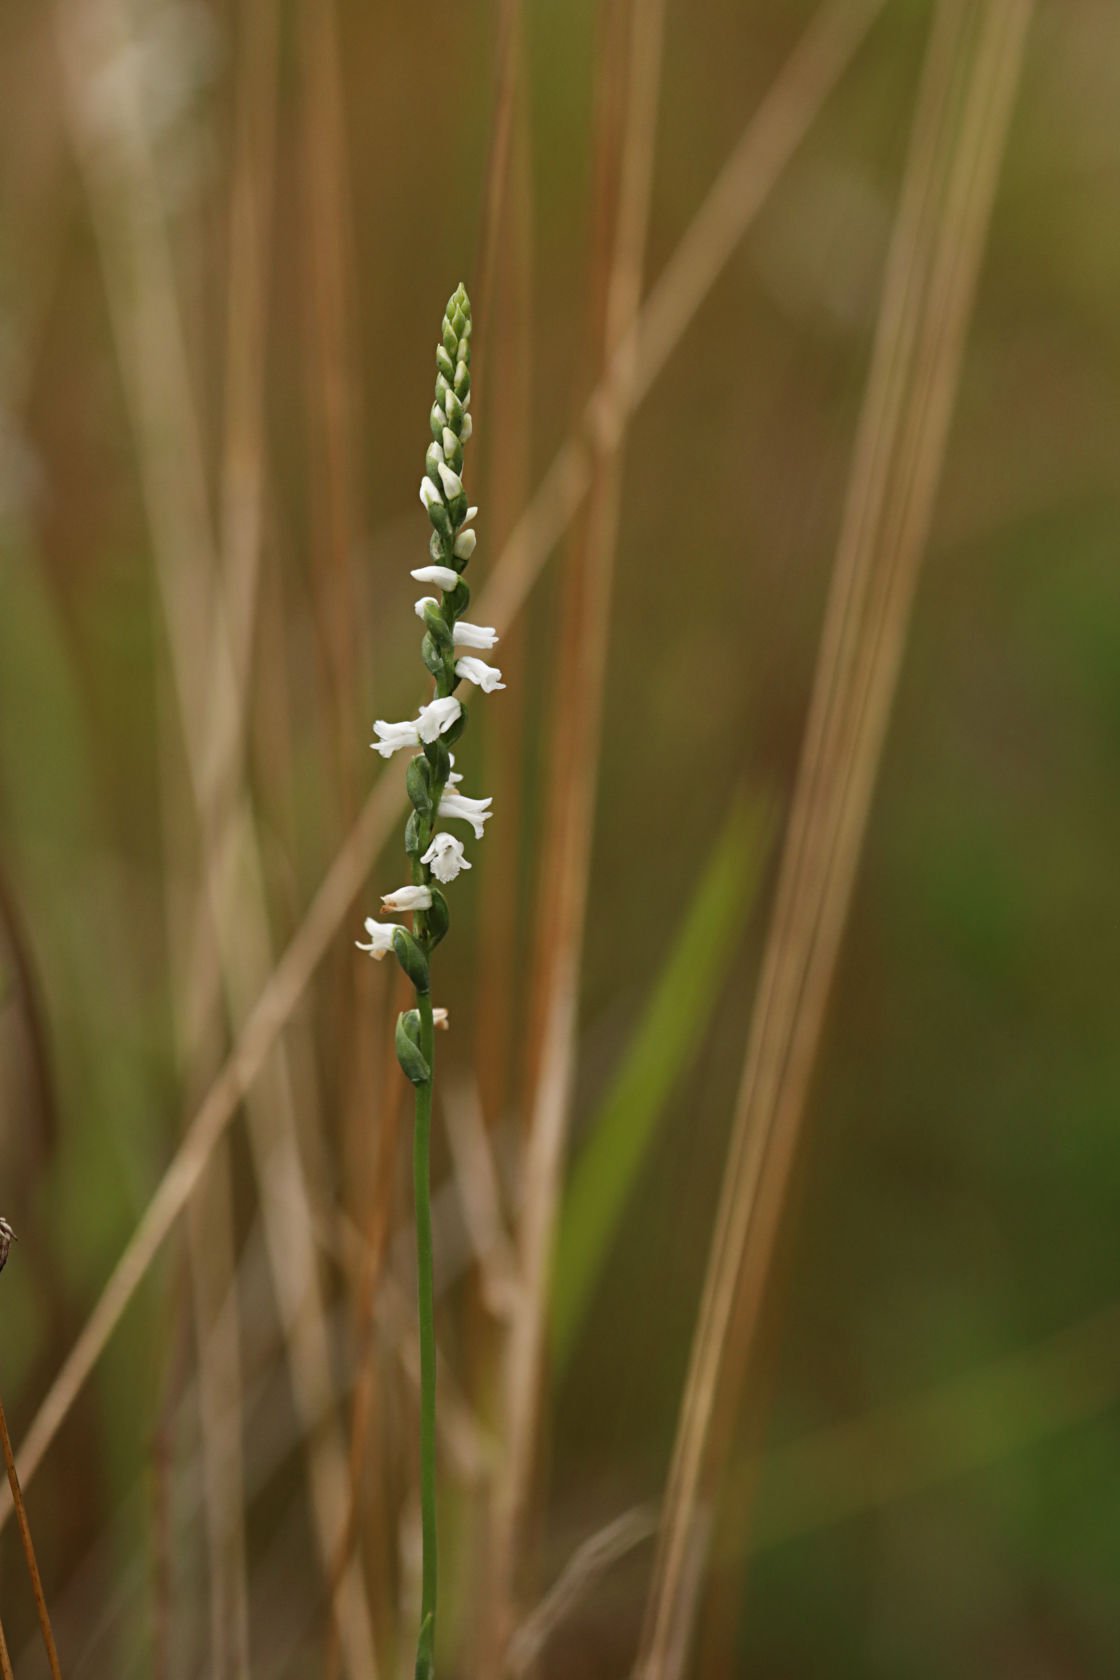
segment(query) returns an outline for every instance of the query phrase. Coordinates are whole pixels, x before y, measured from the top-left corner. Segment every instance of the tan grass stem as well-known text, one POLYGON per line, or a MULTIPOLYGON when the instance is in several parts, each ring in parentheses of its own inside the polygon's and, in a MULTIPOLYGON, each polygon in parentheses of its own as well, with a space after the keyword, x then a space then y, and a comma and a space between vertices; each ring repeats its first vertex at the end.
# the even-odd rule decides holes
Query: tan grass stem
MULTIPOLYGON (((535 1000, 528 1124, 519 1195, 517 1240, 520 1275, 505 1357, 503 1415, 504 1452, 496 1482, 490 1556, 494 1601, 490 1659, 498 1671, 515 1625, 515 1561, 521 1552, 536 1453, 550 1270, 575 1068, 578 999, 598 776, 611 604, 619 522, 624 425, 619 424, 593 463, 587 521, 566 567, 564 624, 553 691, 565 700, 556 710, 549 765, 534 974, 535 1000)), ((636 316, 640 302, 650 210, 665 20, 664 0, 650 0, 629 10, 617 187, 608 163, 600 162, 602 200, 618 202, 604 272, 601 379, 611 370, 627 389, 634 369, 618 355, 636 316)), ((603 90, 607 125, 615 102, 613 87, 603 90)), ((609 149, 610 133, 600 132, 600 152, 609 149)))
MULTIPOLYGON (((235 1023, 266 984, 272 961, 262 870, 251 814, 239 772, 245 725, 244 665, 239 674, 236 653, 249 642, 235 634, 210 526, 201 441, 158 176, 137 76, 122 77, 110 132, 91 130, 85 95, 100 53, 115 54, 129 65, 130 25, 117 0, 60 0, 56 10, 75 153, 84 178, 102 253, 111 317, 135 439, 201 849, 209 924, 201 929, 208 948, 198 959, 197 976, 217 965, 235 1023)), ((345 1458, 336 1423, 312 1430, 310 1420, 330 1409, 330 1365, 307 1188, 285 1047, 277 1038, 274 1057, 262 1061, 264 1089, 248 1093, 247 1116, 261 1204, 297 1405, 308 1422, 306 1441, 316 1538, 326 1573, 345 1519, 345 1458)), ((361 1576, 352 1571, 342 1605, 343 1641, 353 1680, 371 1680, 378 1670, 361 1576)), ((243 587, 237 595, 251 615, 253 595, 243 587)))
MULTIPOLYGON (((303 918, 239 1029, 230 1055, 194 1115, 145 1210, 30 1425, 18 1456, 25 1481, 34 1475, 122 1315, 185 1206, 212 1151, 304 995, 310 979, 337 936, 402 805, 400 790, 392 776, 379 779, 328 869, 303 918)), ((708 213, 716 195, 731 208, 727 173, 745 174, 744 156, 753 156, 772 186, 788 153, 776 162, 772 145, 762 146, 754 118, 644 306, 637 325, 638 335, 664 311, 666 326, 651 350, 652 362, 638 349, 646 371, 641 398, 702 302, 757 209, 757 193, 745 193, 733 240, 723 214, 715 219, 724 232, 720 251, 694 242, 692 231, 708 213), (688 311, 678 307, 677 298, 688 297, 688 311), (687 251, 687 261, 678 271, 677 260, 687 251)), ((480 615, 512 625, 541 569, 587 494, 589 446, 577 437, 562 446, 497 561, 488 586, 480 595, 480 615)), ((820 35, 819 18, 854 20, 842 42, 838 27, 829 34, 837 43, 824 75, 813 55, 796 55, 779 75, 774 92, 801 115, 796 127, 784 124, 792 148, 846 67, 883 0, 827 0, 812 29, 820 35)), ((0 1529, 11 1513, 10 1505, 0 1503, 0 1529)))
POLYGON ((646 1625, 636 1671, 642 1680, 668 1680, 684 1666, 696 1604, 707 1517, 702 1500, 714 1415, 730 1413, 756 1325, 898 672, 917 571, 929 526, 970 310, 1029 14, 1029 0, 995 0, 986 13, 956 137, 950 95, 954 63, 967 32, 964 7, 946 0, 933 33, 884 300, 806 740, 729 1153, 727 1171, 679 1426, 646 1625))
POLYGON ((3 1407, 0 1402, 0 1439, 22 1547, 30 1576, 37 1614, 52 1680, 61 1680, 61 1671, 45 1596, 35 1554, 31 1533, 3 1407))

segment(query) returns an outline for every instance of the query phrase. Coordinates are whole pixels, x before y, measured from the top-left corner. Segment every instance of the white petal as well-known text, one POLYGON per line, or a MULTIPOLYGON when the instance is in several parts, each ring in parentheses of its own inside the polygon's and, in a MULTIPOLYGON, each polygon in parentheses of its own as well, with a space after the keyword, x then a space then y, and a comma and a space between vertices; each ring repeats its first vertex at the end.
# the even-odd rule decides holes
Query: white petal
POLYGON ((420 861, 429 866, 437 879, 445 884, 454 880, 461 870, 471 868, 470 862, 466 860, 462 843, 445 831, 435 835, 431 844, 420 861))
POLYGON ((445 590, 450 590, 456 587, 459 581, 459 574, 447 567, 436 565, 413 569, 410 574, 415 580, 424 584, 433 584, 445 590))
POLYGON ((461 658, 456 662, 455 671, 458 676, 479 686, 487 693, 502 689, 506 686, 501 681, 501 669, 469 656, 461 658))
POLYGON ((469 440, 473 432, 473 424, 471 415, 468 412, 464 417, 460 434, 460 441, 464 443, 469 440))
POLYGON ((439 603, 432 597, 426 596, 417 600, 414 605, 414 609, 416 616, 422 620, 424 619, 424 609, 429 605, 438 608, 439 603))
POLYGON ((377 720, 374 725, 374 731, 379 740, 371 744, 386 760, 403 747, 417 745, 420 739, 418 720, 390 723, 383 720, 377 720))
POLYGON ((382 903, 385 910, 398 913, 420 911, 430 909, 432 901, 431 890, 427 886, 408 885, 386 895, 382 895, 382 903))
POLYGON ((418 721, 419 738, 425 742, 434 742, 440 734, 444 733, 458 720, 462 710, 461 704, 455 696, 438 698, 420 709, 418 721))
POLYGON ((372 918, 365 918, 365 927, 370 941, 367 945, 356 941, 357 948, 370 954, 376 960, 381 961, 392 949, 392 940, 398 924, 380 923, 372 918))
POLYGON ((458 474, 454 472, 441 461, 438 465, 438 471, 445 495, 450 500, 462 494, 463 490, 462 482, 458 474))
POLYGON ((465 529, 460 531, 456 538, 453 546, 455 555, 462 559, 469 559, 475 549, 477 538, 476 534, 473 530, 465 529))
POLYGON ((453 642, 454 646, 488 650, 493 648, 499 640, 496 630, 492 627, 481 626, 460 620, 453 626, 453 642))
POLYGON ((422 480, 419 492, 420 499, 426 510, 431 503, 442 502, 438 488, 430 478, 426 477, 422 480))
POLYGON ((490 796, 480 800, 471 798, 457 793, 449 793, 445 792, 442 797, 436 815, 441 818, 465 820, 471 824, 478 839, 483 837, 485 820, 492 814, 489 808, 492 802, 490 796))

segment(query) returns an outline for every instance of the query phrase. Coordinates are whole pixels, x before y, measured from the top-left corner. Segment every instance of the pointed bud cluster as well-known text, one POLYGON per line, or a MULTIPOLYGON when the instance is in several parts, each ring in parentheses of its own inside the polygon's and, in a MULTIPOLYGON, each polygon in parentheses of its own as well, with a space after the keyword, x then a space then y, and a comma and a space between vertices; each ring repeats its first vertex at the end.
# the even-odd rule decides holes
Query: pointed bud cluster
MULTIPOLYGON (((410 576, 423 586, 440 590, 442 599, 426 594, 414 603, 424 629, 420 653, 435 682, 435 694, 414 719, 398 722, 376 721, 374 749, 387 759, 404 746, 419 750, 408 764, 406 786, 412 809, 405 832, 405 849, 412 866, 412 882, 382 897, 383 913, 412 914, 414 929, 367 919, 368 942, 359 946, 379 960, 391 950, 421 995, 428 993, 430 954, 448 930, 449 912, 440 889, 470 867, 462 841, 438 825, 455 821, 466 822, 481 839, 492 801, 459 794, 451 747, 467 724, 467 708, 454 692, 464 680, 487 694, 504 688, 500 670, 465 650, 490 651, 498 641, 496 629, 464 621, 471 594, 462 576, 478 542, 471 526, 478 509, 469 505, 463 481, 464 446, 471 436, 471 308, 465 289, 460 285, 447 304, 436 351, 437 370, 428 444, 419 494, 430 524, 429 563, 413 569, 410 576)), ((411 1010, 399 1018, 396 1053, 407 1076, 419 1085, 431 1078, 430 1056, 421 1050, 419 1013, 411 1010)))

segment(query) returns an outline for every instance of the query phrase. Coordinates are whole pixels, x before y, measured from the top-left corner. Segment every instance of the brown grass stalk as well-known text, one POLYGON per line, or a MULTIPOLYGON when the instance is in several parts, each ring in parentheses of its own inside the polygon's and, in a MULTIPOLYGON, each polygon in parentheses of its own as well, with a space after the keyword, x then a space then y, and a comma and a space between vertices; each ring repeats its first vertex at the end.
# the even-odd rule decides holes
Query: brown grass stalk
MULTIPOLYGON (((350 372, 354 361, 350 340, 347 288, 348 171, 343 129, 337 14, 334 0, 302 0, 297 9, 302 77, 302 123, 308 280, 304 294, 307 313, 306 338, 314 596, 327 698, 324 722, 328 759, 335 767, 340 807, 344 820, 353 821, 358 745, 353 727, 356 668, 356 605, 353 569, 355 495, 351 460, 362 456, 356 434, 356 399, 350 372)), ((343 1042, 353 1039, 342 1020, 343 1042)))
MULTIPOLYGON (((30 1576, 37 1614, 52 1680, 61 1680, 61 1671, 48 1609, 36 1558, 29 1524, 3 1406, 0 1402, 0 1439, 22 1547, 30 1576)), ((7 1663, 7 1652, 5 1647, 4 1658, 7 1663)))
MULTIPOLYGON (((198 974, 216 962, 235 1023, 266 982, 272 963, 262 869, 240 773, 245 724, 245 662, 238 671, 237 652, 248 648, 248 620, 236 636, 209 523, 200 431, 191 384, 157 174, 139 88, 126 80, 110 135, 90 134, 83 97, 97 50, 128 50, 129 24, 113 0, 97 0, 101 35, 82 29, 80 12, 59 0, 59 32, 77 160, 82 169, 102 250, 111 315, 132 419, 199 835, 211 950, 198 958, 198 974)), ((345 1519, 345 1458, 336 1425, 311 1427, 330 1407, 330 1364, 304 1168, 300 1153, 291 1077, 280 1040, 262 1069, 263 1087, 248 1094, 247 1114, 266 1234, 298 1407, 308 1424, 306 1439, 316 1537, 326 1572, 345 1519)), ((341 1609, 348 1668, 356 1680, 377 1674, 362 1580, 354 1571, 341 1609)), ((243 588, 236 594, 251 614, 253 595, 243 588)))
POLYGON ((730 1415, 757 1322, 896 682, 920 559, 927 537, 974 291, 1030 10, 1030 0, 996 0, 986 9, 960 121, 953 127, 952 71, 966 30, 965 7, 945 0, 935 25, 892 253, 803 756, 734 1125, 723 1192, 675 1447, 645 1630, 635 1672, 643 1680, 667 1680, 681 1672, 689 1644, 708 1523, 704 1491, 719 1470, 711 1440, 713 1417, 730 1415))
MULTIPOLYGON (((500 555, 529 497, 531 478, 531 406, 534 371, 532 319, 533 197, 529 99, 523 74, 510 95, 513 107, 508 155, 509 183, 487 191, 487 200, 500 197, 505 212, 500 224, 484 217, 484 227, 494 228, 495 257, 481 262, 493 271, 493 328, 476 360, 485 373, 481 386, 483 442, 487 444, 485 508, 493 547, 500 555)), ((475 1017, 475 1065, 489 1126, 498 1124, 507 1107, 518 998, 515 972, 518 954, 519 906, 525 851, 523 841, 527 811, 523 791, 527 705, 506 704, 486 713, 483 782, 508 820, 496 826, 486 849, 480 883, 477 993, 488 1001, 475 1017)), ((524 622, 501 626, 501 664, 511 699, 526 694, 526 634, 524 622)), ((519 67, 524 59, 524 33, 519 9, 515 40, 519 67)), ((486 1337, 469 1337, 480 1361, 487 1359, 486 1337)))
MULTIPOLYGON (((246 705, 261 545, 264 463, 263 432, 264 349, 268 316, 267 267, 274 167, 277 22, 273 0, 262 0, 244 11, 244 34, 240 45, 228 227, 229 261, 224 442, 219 527, 233 666, 240 704, 213 714, 212 772, 207 788, 209 807, 202 815, 202 830, 211 837, 209 870, 236 792, 245 745, 246 705)), ((230 1157, 224 1139, 196 1196, 188 1204, 188 1234, 198 1346, 204 1489, 210 1559, 211 1661, 216 1680, 249 1674, 249 1614, 244 1506, 239 1297, 235 1282, 235 1240, 230 1157)), ((185 985, 186 1063, 195 1082, 222 1040, 221 964, 208 918, 204 880, 193 920, 198 931, 185 985)))
MULTIPOLYGON (((500 1671, 515 1626, 516 1560, 521 1554, 536 1453, 549 1277, 576 1059, 579 986, 595 812, 612 592, 618 536, 624 428, 620 425, 593 464, 587 520, 566 567, 562 635, 553 692, 565 700, 556 706, 549 765, 535 958, 532 965, 535 992, 528 1129, 520 1175, 517 1239, 520 1274, 504 1363, 503 1453, 496 1484, 490 1556, 493 1602, 488 1668, 500 1671)), ((592 309, 602 293, 601 379, 611 367, 635 319, 640 300, 651 199, 665 16, 663 0, 629 9, 621 102, 613 85, 604 88, 605 120, 600 130, 600 215, 609 230, 600 286, 591 288, 592 309), (617 184, 609 160, 613 110, 622 109, 617 184)), ((633 371, 622 362, 619 375, 625 384, 633 371)))
MULTIPOLYGON (((135 1229, 29 1427, 18 1456, 25 1482, 35 1473, 124 1312, 191 1195, 208 1158, 306 992, 309 981, 338 934, 402 805, 400 787, 387 775, 375 785, 251 1010, 243 1019, 226 1062, 195 1113, 135 1229)), ((767 192, 855 52, 883 0, 827 0, 804 43, 788 63, 705 200, 640 313, 636 326, 641 380, 621 400, 640 403, 747 228, 761 200, 753 188, 734 201, 732 186, 746 182, 752 164, 762 172, 767 192), (696 239, 695 230, 708 223, 720 234, 717 244, 696 239), (774 110, 788 107, 791 117, 778 121, 774 110), (775 145, 774 130, 784 136, 783 146, 775 145)), ((583 436, 570 439, 557 454, 496 563, 488 586, 479 596, 479 615, 511 626, 546 561, 587 494, 591 446, 583 436)), ((0 1528, 11 1514, 10 1504, 0 1504, 0 1528)), ((606 401, 602 387, 591 407, 606 401)))

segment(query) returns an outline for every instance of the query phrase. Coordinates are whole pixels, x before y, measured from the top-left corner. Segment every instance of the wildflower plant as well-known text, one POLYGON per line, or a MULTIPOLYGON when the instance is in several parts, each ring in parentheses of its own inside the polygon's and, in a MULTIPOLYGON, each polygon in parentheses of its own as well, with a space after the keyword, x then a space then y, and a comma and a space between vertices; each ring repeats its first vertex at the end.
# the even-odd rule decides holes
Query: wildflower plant
POLYGON ((398 1016, 395 1048, 402 1069, 415 1088, 414 1176, 421 1372, 421 1479, 422 1569, 421 1620, 416 1668, 417 1680, 430 1680, 433 1671, 437 1581, 435 1478, 435 1357, 430 1182, 430 1156, 435 1024, 446 1025, 446 1011, 432 1009, 431 956, 449 929, 449 910, 441 889, 471 867, 462 841, 441 824, 464 821, 481 839, 492 801, 460 794, 451 748, 467 725, 467 708, 455 692, 464 681, 488 692, 502 688, 501 672, 475 655, 494 648, 496 631, 464 621, 471 594, 462 576, 475 547, 474 516, 462 484, 463 447, 469 438, 471 304, 461 283, 443 313, 429 445, 419 494, 431 524, 430 564, 411 571, 413 579, 442 593, 417 599, 414 610, 424 626, 420 655, 434 680, 434 695, 413 720, 375 723, 373 748, 387 759, 404 747, 420 747, 407 766, 406 787, 413 808, 405 829, 404 847, 411 864, 411 882, 382 897, 382 913, 411 914, 413 927, 366 919, 367 943, 358 945, 378 961, 392 952, 416 990, 416 1006, 398 1016))

